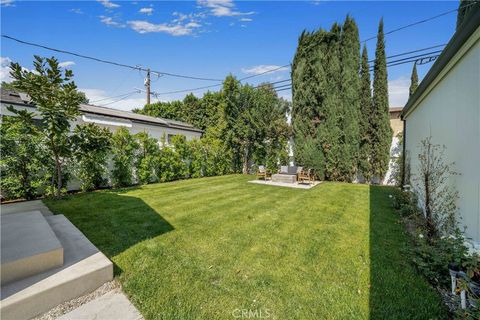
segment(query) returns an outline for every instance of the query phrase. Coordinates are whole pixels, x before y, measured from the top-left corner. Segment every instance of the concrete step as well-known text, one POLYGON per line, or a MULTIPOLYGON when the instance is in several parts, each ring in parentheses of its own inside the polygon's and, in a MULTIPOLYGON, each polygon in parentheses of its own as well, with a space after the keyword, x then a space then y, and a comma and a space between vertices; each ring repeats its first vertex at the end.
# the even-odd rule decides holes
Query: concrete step
POLYGON ((22 279, 63 265, 63 247, 43 215, 39 210, 34 211, 3 215, 1 221, 1 282, 2 286, 8 283, 22 279))
POLYGON ((78 297, 95 290, 106 282, 113 280, 113 263, 102 253, 63 215, 45 217, 64 249, 64 262, 63 266, 2 286, 0 308, 0 316, 2 320, 15 319, 29 319, 47 311, 61 303, 78 297))

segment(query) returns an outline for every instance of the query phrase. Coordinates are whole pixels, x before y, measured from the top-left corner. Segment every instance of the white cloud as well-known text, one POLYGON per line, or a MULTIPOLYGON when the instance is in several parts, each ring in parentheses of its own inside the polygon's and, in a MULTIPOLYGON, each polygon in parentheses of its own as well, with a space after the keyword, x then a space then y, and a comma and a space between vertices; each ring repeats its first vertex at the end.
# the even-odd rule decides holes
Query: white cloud
POLYGON ((75 65, 76 63, 73 61, 63 61, 65 62, 60 62, 59 65, 59 67, 65 68, 71 66, 75 65))
POLYGON ((282 67, 277 65, 258 65, 251 67, 247 68, 243 68, 241 69, 243 73, 256 75, 264 73, 272 70, 276 70, 271 72, 270 73, 286 71, 290 68, 286 67, 282 67))
POLYGON ((116 21, 114 21, 112 17, 103 16, 103 15, 99 17, 101 22, 109 26, 120 28, 126 27, 125 26, 125 25, 116 21))
MULTIPOLYGON (((104 90, 88 88, 81 88, 77 90, 84 92, 89 100, 90 100, 91 104, 95 105, 100 106, 107 104, 106 107, 116 109, 122 110, 129 111, 135 108, 140 108, 144 106, 146 101, 145 102, 145 97, 139 98, 128 98, 118 101, 119 98, 111 98, 104 90), (96 100, 99 103, 95 103, 96 100)), ((138 93, 137 96, 141 96, 138 93)))
POLYGON ((99 2, 105 7, 111 9, 117 8, 121 6, 108 0, 96 0, 99 2))
POLYGON ((78 14, 84 14, 84 13, 81 9, 75 8, 68 11, 78 14))
POLYGON ((14 1, 15 0, 0 0, 0 2, 1 6, 8 7, 15 6, 14 1))
POLYGON ((10 82, 13 80, 10 76, 9 71, 10 73, 10 63, 12 62, 10 58, 6 57, 0 57, 0 81, 10 82))
POLYGON ((236 16, 251 15, 256 13, 254 12, 240 12, 236 10, 233 0, 197 0, 197 4, 202 7, 205 7, 209 9, 211 15, 219 17, 230 16, 236 16))
POLYGON ((389 107, 403 107, 406 103, 408 99, 409 95, 410 80, 407 76, 403 76, 393 80, 388 81, 389 101, 389 107))
POLYGON ((139 11, 139 13, 147 14, 148 15, 152 15, 154 10, 153 8, 141 8, 139 11))
POLYGON ((249 22, 254 20, 250 18, 249 18, 240 18, 239 21, 245 22, 249 22))
POLYGON ((147 21, 136 20, 134 21, 129 21, 127 22, 130 27, 137 32, 142 34, 147 33, 166 33, 175 36, 181 36, 190 35, 194 33, 194 29, 201 27, 197 22, 192 21, 188 23, 184 24, 180 23, 169 24, 165 23, 157 24, 151 23, 147 21))

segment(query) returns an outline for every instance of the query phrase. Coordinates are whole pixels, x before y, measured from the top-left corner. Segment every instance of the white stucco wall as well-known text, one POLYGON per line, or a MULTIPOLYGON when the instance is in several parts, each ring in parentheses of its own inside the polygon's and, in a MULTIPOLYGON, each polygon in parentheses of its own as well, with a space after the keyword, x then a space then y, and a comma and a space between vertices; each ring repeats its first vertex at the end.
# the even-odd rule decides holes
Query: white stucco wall
MULTIPOLYGON (((112 132, 114 132, 121 127, 127 128, 132 135, 140 132, 147 132, 152 137, 160 141, 164 135, 167 142, 168 135, 184 135, 188 141, 201 137, 201 132, 197 132, 153 125, 133 121, 125 119, 89 114, 84 114, 79 116, 76 120, 71 123, 71 131, 73 131, 76 125, 79 125, 87 123, 94 123, 102 127, 107 128, 112 132)), ((67 189, 70 190, 76 190, 80 189, 80 181, 76 177, 72 177, 68 184, 67 189)), ((42 119, 34 107, 29 107, 14 105, 15 108, 19 110, 26 110, 35 114, 34 119, 42 119)), ((7 110, 8 103, 1 102, 1 114, 10 116, 14 114, 7 110)), ((112 165, 110 162, 108 166, 111 171, 112 165)))
POLYGON ((459 192, 458 206, 462 224, 467 227, 466 233, 476 244, 480 244, 480 103, 480 29, 477 30, 464 45, 432 84, 430 90, 425 93, 406 115, 406 150, 410 153, 412 175, 418 172, 419 142, 430 135, 434 144, 446 145, 445 162, 455 162, 455 168, 461 175, 452 178, 451 182, 459 192))

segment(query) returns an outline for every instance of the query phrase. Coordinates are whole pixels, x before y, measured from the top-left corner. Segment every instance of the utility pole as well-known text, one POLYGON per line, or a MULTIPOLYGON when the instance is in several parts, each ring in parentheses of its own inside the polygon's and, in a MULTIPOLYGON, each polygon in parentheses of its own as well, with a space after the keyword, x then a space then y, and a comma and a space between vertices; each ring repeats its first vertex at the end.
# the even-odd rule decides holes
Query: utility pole
POLYGON ((146 80, 145 78, 144 82, 146 89, 146 104, 149 105, 150 103, 150 69, 147 69, 146 80))

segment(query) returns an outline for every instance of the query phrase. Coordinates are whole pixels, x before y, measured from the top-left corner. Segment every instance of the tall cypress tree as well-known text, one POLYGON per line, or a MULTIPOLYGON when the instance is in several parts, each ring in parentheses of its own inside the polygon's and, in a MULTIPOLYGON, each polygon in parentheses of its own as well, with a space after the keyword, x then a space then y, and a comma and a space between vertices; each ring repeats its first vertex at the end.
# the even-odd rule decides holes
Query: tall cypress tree
POLYGON ((341 135, 339 140, 341 152, 340 171, 340 176, 339 180, 350 181, 354 178, 357 171, 359 144, 359 125, 358 121, 359 115, 360 103, 359 99, 360 95, 360 80, 359 76, 360 64, 360 46, 358 28, 353 18, 347 15, 342 28, 340 47, 341 71, 341 80, 339 84, 340 96, 339 107, 341 107, 341 114, 339 126, 341 130, 341 135))
POLYGON ((313 33, 303 32, 300 37, 297 50, 292 67, 292 94, 293 98, 292 109, 292 123, 294 143, 294 154, 296 163, 302 165, 314 168, 319 176, 322 177, 325 167, 323 151, 317 132, 321 117, 323 100, 320 93, 324 91, 324 88, 327 78, 322 66, 322 61, 323 51, 318 49, 324 32, 321 30, 313 33))
POLYGON ((361 60, 360 81, 360 96, 359 133, 359 138, 360 142, 358 164, 359 170, 366 182, 370 181, 371 177, 371 170, 370 159, 372 135, 371 117, 373 108, 371 91, 370 68, 368 60, 368 54, 366 46, 363 47, 361 60))
POLYGON ((389 121, 388 81, 386 62, 385 47, 383 27, 383 17, 379 24, 375 57, 374 69, 373 92, 373 102, 372 119, 371 124, 373 128, 372 137, 372 146, 370 162, 372 170, 372 174, 380 183, 388 169, 390 157, 389 154, 392 138, 392 130, 389 121))
POLYGON ((416 90, 418 86, 418 76, 417 72, 416 63, 414 63, 412 71, 410 88, 409 89, 409 96, 412 96, 416 90))

